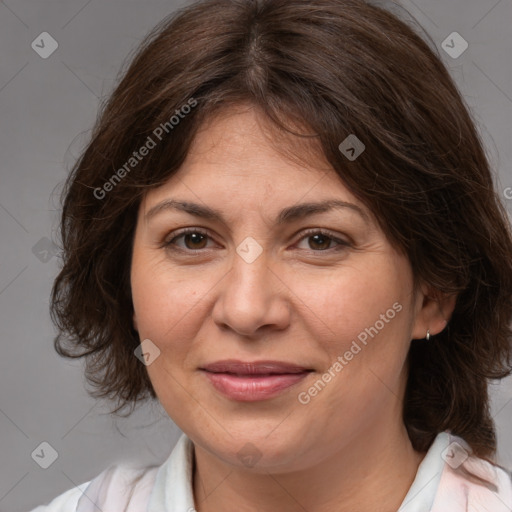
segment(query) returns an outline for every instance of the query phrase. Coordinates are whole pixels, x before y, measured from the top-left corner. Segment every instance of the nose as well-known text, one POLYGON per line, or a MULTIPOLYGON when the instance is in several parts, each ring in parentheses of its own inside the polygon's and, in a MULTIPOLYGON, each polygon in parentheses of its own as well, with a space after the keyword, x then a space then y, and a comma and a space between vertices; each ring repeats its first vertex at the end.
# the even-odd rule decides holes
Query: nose
POLYGON ((215 323, 222 329, 230 329, 238 334, 248 337, 258 337, 272 329, 283 330, 288 326, 290 321, 290 291, 279 274, 278 267, 270 265, 264 250, 256 260, 249 263, 235 253, 231 270, 226 274, 219 284, 217 299, 212 312, 212 317, 215 323))

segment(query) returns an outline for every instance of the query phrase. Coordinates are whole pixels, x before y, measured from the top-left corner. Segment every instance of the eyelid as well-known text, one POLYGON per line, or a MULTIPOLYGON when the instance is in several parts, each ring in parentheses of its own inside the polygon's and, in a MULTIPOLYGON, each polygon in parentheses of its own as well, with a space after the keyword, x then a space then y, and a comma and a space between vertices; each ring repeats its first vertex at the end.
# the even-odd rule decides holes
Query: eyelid
MULTIPOLYGON (((303 231, 301 238, 297 241, 299 242, 306 238, 315 234, 320 234, 330 239, 338 244, 338 249, 340 246, 347 247, 352 246, 352 242, 348 240, 343 240, 340 236, 333 232, 327 229, 321 228, 310 228, 303 231)), ((330 248, 332 249, 314 251, 310 249, 309 251, 314 252, 326 252, 336 250, 336 248, 330 248)))
MULTIPOLYGON (((335 247, 323 250, 303 249, 305 251, 311 253, 331 253, 342 248, 351 247, 354 243, 350 240, 344 240, 335 233, 325 228, 308 228, 304 230, 301 230, 301 237, 297 240, 296 244, 309 237, 318 234, 325 236, 337 244, 335 247)), ((172 237, 170 239, 166 239, 161 246, 163 248, 174 250, 191 254, 197 254, 208 250, 208 248, 198 249, 184 249, 173 244, 172 241, 180 237, 190 233, 198 233, 209 238, 215 242, 215 238, 205 228, 187 227, 188 228, 183 228, 171 233, 172 237)))

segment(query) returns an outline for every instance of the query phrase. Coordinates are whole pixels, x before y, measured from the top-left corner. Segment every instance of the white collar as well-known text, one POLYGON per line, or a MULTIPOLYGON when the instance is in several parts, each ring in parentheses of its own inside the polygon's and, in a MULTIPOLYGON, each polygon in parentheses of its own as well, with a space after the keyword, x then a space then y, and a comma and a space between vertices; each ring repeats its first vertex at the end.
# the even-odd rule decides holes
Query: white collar
POLYGON ((442 457, 442 452, 447 448, 450 443, 450 434, 447 432, 442 432, 437 435, 419 466, 414 480, 397 512, 430 512, 439 484, 441 476, 445 463, 442 457))
POLYGON ((147 512, 194 512, 193 481, 193 476, 194 446, 191 440, 183 432, 166 462, 160 467, 157 473, 154 487, 151 493, 147 512))

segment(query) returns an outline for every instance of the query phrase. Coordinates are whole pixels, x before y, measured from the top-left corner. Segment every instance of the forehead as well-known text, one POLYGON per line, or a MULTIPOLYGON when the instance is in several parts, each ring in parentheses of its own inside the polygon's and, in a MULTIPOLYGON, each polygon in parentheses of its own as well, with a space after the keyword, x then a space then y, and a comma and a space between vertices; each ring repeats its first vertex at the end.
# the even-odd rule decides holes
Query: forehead
POLYGON ((318 171, 324 173, 329 170, 334 171, 322 151, 318 138, 306 124, 288 119, 283 121, 292 134, 278 126, 257 106, 249 103, 241 103, 217 109, 203 120, 197 134, 192 143, 187 156, 187 164, 192 164, 198 160, 221 161, 225 164, 231 162, 239 167, 252 166, 253 170, 261 159, 265 158, 265 164, 275 161, 288 168, 292 163, 297 172, 318 171))
MULTIPOLYGON (((151 215, 163 201, 175 200, 196 204, 191 207, 173 204, 174 208, 185 212, 202 209, 202 217, 218 220, 212 210, 237 210, 239 217, 249 210, 265 210, 264 216, 282 220, 286 218, 291 219, 297 211, 293 212, 289 208, 294 205, 308 203, 311 214, 326 208, 310 204, 328 200, 349 203, 359 208, 348 207, 344 215, 358 215, 371 222, 371 212, 350 193, 323 154, 317 140, 312 137, 305 138, 285 132, 274 125, 257 109, 248 105, 220 111, 203 122, 192 143, 186 158, 181 167, 161 186, 150 191, 145 197, 143 208, 145 216, 151 215), (286 206, 288 211, 282 212, 286 206)), ((297 133, 307 133, 307 128, 294 126, 297 133)), ((340 211, 339 205, 330 204, 340 211)))
MULTIPOLYGON (((230 180, 234 186, 236 179, 243 179, 246 183, 267 182, 269 187, 287 184, 299 190, 311 183, 318 182, 319 176, 324 180, 339 183, 340 179, 325 157, 317 140, 312 137, 301 137, 285 132, 277 127, 255 107, 243 104, 218 110, 203 121, 191 144, 185 160, 179 169, 168 179, 167 184, 176 183, 187 177, 188 181, 210 181, 217 182, 230 180)), ((307 128, 294 126, 299 133, 304 133, 307 128)))

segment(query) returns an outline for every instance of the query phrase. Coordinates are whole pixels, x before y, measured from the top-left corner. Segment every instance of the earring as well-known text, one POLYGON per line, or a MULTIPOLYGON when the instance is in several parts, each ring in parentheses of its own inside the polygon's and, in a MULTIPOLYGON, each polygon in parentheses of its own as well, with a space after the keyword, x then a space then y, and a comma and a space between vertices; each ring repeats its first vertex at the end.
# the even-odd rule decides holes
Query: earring
POLYGON ((427 331, 426 338, 427 341, 429 341, 430 337, 430 333, 428 329, 427 331))

